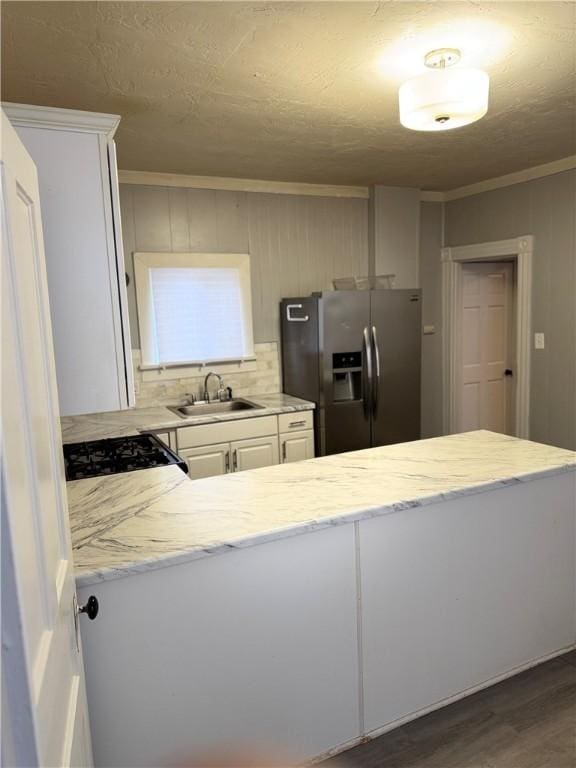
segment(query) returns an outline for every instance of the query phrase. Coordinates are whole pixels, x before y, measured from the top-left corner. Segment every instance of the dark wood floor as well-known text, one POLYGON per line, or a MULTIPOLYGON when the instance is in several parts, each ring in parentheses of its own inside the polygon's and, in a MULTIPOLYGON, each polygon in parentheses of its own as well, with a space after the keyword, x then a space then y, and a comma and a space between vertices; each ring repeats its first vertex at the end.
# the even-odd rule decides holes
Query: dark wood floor
POLYGON ((576 768, 576 651, 553 660, 415 721, 321 763, 323 768, 576 768))

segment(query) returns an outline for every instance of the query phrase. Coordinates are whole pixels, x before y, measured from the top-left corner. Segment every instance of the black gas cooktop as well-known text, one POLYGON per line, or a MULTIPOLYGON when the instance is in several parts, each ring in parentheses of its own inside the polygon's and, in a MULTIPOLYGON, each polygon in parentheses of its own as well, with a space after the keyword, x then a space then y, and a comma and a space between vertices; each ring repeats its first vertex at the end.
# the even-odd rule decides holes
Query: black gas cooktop
POLYGON ((74 480, 121 473, 174 464, 178 466, 184 471, 188 472, 187 463, 151 433, 133 436, 114 438, 69 444, 63 446, 65 464, 66 480, 74 480))

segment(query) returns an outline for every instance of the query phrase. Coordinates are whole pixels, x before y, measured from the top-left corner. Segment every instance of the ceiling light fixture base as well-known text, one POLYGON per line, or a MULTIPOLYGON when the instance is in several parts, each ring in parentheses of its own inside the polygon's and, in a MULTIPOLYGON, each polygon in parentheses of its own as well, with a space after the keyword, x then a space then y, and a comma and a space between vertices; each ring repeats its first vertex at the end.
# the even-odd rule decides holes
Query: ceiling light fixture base
POLYGON ((442 69, 453 66, 459 62, 461 58, 461 53, 459 49, 453 48, 442 48, 433 50, 427 53, 424 59, 424 62, 427 67, 434 69, 442 69))

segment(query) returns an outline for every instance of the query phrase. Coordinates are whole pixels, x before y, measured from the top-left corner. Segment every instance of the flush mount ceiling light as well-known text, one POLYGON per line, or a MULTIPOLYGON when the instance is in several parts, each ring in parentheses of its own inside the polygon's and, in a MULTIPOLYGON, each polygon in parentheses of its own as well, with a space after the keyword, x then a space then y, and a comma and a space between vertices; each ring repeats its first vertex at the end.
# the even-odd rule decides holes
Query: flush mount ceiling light
POLYGON ((453 129, 475 122, 485 115, 488 107, 489 75, 480 69, 452 68, 460 59, 461 55, 458 49, 443 48, 429 52, 425 57, 424 62, 432 71, 409 80, 400 87, 399 92, 400 122, 407 128, 420 131, 437 131, 453 129))

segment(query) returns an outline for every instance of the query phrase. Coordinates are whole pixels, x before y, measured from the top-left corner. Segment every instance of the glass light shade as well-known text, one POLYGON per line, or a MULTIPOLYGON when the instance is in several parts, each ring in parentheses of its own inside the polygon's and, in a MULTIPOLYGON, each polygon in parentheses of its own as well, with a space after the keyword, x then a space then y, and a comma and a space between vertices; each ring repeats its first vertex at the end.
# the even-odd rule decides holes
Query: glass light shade
POLYGON ((399 89, 400 122, 408 129, 423 131, 440 131, 459 127, 472 123, 485 115, 488 109, 489 75, 480 69, 449 68, 432 71, 405 82, 399 89))

